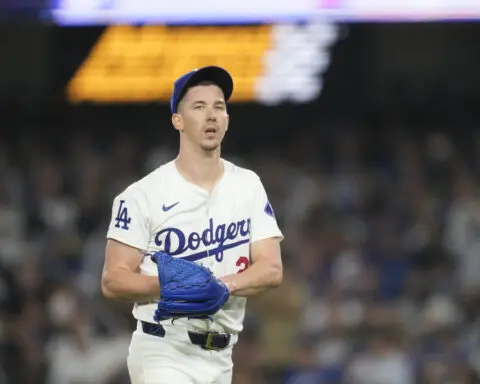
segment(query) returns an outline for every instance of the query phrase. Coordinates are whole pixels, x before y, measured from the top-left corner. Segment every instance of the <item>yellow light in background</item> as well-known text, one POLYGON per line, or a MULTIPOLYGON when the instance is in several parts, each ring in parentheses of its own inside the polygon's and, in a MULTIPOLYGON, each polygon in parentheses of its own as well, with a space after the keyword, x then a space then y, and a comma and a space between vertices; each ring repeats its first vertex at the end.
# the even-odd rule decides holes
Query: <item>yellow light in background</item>
POLYGON ((217 65, 225 67, 233 76, 235 85, 232 101, 253 101, 256 81, 262 76, 264 66, 263 57, 271 45, 271 26, 219 26, 211 27, 199 26, 182 27, 148 26, 139 27, 125 26, 111 26, 104 32, 67 86, 68 99, 73 102, 89 101, 98 102, 124 102, 169 101, 174 80, 184 73, 193 69, 209 65, 217 65))

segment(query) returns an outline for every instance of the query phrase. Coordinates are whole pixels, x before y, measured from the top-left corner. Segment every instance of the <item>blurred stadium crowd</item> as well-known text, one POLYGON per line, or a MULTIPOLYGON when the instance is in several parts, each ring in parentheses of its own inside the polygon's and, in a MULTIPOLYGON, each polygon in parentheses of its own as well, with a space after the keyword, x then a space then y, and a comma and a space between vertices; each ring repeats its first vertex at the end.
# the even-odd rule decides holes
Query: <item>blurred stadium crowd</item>
MULTIPOLYGON (((328 128, 319 125, 292 140, 278 142, 272 151, 235 149, 235 153, 225 153, 225 158, 254 169, 262 177, 286 239, 283 244, 285 275, 282 287, 249 301, 244 331, 235 350, 235 384, 479 384, 480 360, 480 202, 478 172, 480 164, 480 136, 472 132, 460 142, 447 133, 409 135, 399 126, 377 135, 365 135, 360 127, 346 124, 328 128)), ((177 142, 161 141, 141 144, 135 131, 119 135, 108 144, 79 129, 58 148, 40 135, 19 135, 16 139, 0 141, 0 384, 128 384, 125 361, 132 329, 131 306, 104 301, 99 290, 106 231, 113 197, 127 185, 176 155, 177 142)))

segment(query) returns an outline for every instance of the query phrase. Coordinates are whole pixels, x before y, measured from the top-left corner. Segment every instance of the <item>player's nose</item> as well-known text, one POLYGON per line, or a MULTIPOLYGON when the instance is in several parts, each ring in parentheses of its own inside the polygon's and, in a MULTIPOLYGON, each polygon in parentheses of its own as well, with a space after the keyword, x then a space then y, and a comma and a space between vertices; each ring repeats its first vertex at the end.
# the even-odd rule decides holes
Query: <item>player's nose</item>
POLYGON ((215 112, 213 108, 207 108, 206 113, 206 117, 208 121, 215 121, 217 118, 215 112))

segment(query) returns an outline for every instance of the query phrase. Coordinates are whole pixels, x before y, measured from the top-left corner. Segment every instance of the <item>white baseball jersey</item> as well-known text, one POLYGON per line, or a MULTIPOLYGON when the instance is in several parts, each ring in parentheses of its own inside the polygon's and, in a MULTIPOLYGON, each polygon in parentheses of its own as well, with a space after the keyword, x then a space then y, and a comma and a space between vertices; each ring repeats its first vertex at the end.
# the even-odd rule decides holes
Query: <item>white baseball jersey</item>
MULTIPOLYGON (((163 251, 175 257, 179 257, 207 266, 218 277, 241 272, 248 267, 250 260, 250 243, 260 240, 275 237, 283 238, 260 178, 252 171, 237 166, 223 159, 224 174, 211 193, 186 180, 177 170, 174 161, 168 162, 128 187, 114 199, 110 224, 107 237, 118 241, 146 252, 163 251)), ((232 296, 222 309, 213 316, 214 321, 181 319, 174 322, 196 330, 208 330, 235 333, 242 331, 245 311, 246 298, 232 296)), ((154 310, 158 307, 155 302, 144 304, 135 303, 132 313, 136 319, 153 323, 154 310)), ((141 274, 157 275, 157 266, 146 256, 140 266, 141 274)), ((171 319, 161 324, 171 325, 171 319)))

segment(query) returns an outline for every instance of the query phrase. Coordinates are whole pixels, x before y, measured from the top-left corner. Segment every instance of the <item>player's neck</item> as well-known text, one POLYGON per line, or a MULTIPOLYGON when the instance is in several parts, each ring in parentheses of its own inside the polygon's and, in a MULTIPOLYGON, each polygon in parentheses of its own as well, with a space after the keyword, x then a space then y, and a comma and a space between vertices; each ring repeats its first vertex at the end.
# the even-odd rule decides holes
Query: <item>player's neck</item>
POLYGON ((182 150, 175 161, 177 169, 182 176, 190 182, 210 192, 222 176, 224 171, 223 164, 220 157, 220 151, 218 150, 213 153, 208 154, 202 153, 197 153, 193 151, 182 150))

